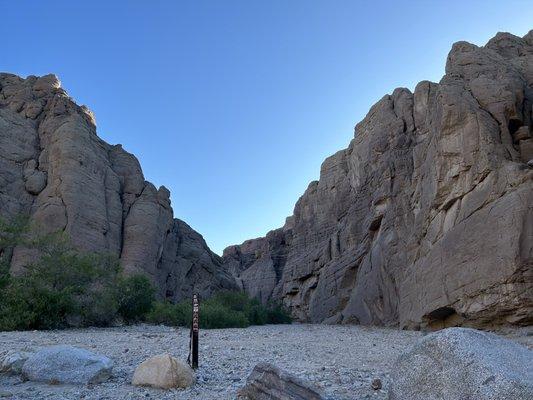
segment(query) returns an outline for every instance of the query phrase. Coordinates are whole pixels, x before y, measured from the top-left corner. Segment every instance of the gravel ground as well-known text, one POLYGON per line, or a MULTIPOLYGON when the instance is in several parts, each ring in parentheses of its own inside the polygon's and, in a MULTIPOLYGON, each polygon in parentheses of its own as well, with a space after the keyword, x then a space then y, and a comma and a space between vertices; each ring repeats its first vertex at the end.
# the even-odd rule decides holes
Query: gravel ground
MULTIPOLYGON (((204 330, 200 332, 200 367, 197 373, 198 381, 192 389, 166 391, 133 387, 130 383, 135 367, 149 356, 166 353, 185 360, 188 352, 188 329, 141 325, 117 328, 89 329, 58 331, 0 332, 0 350, 22 350, 57 344, 69 344, 111 357, 115 363, 113 379, 105 383, 88 387, 40 384, 21 381, 20 377, 0 375, 0 398, 25 399, 177 399, 184 400, 193 399, 210 400, 235 399, 237 390, 242 386, 255 364, 261 361, 270 362, 322 388, 328 398, 337 400, 358 399, 386 399, 389 373, 392 364, 399 354, 418 339, 424 333, 371 327, 294 324, 290 326, 284 325, 253 327, 242 329, 204 330), (370 384, 375 377, 383 381, 383 389, 374 392, 370 384)), ((533 348, 533 337, 531 331, 501 331, 502 335, 533 348)))

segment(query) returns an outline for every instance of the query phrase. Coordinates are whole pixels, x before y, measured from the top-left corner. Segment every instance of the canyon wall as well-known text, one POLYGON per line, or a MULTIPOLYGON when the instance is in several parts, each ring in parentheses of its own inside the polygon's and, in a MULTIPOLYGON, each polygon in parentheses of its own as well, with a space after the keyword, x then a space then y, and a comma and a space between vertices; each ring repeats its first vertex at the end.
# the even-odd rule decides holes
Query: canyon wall
MULTIPOLYGON (((109 253, 118 257, 126 273, 141 272, 149 276, 157 287, 161 297, 176 301, 190 296, 193 290, 207 296, 218 289, 232 289, 236 287, 234 278, 223 268, 220 257, 210 251, 202 237, 184 222, 173 218, 169 191, 164 187, 157 188, 145 180, 138 160, 119 145, 109 145, 97 136, 95 119, 88 107, 76 105, 62 88, 58 79, 53 75, 23 78, 3 72, 0 76, 0 217, 8 220, 18 215, 28 215, 33 226, 45 232, 65 231, 75 247, 82 250, 109 253)), ((11 272, 17 273, 34 258, 32 251, 22 247, 16 247, 11 258, 11 272)))
MULTIPOLYGON (((423 81, 412 92, 401 87, 377 102, 356 128, 351 145, 323 161, 319 180, 311 183, 283 227, 225 250, 222 258, 211 252, 201 235, 173 216, 169 191, 145 180, 138 160, 119 145, 109 145, 97 136, 95 117, 87 107, 74 104, 54 75, 22 78, 11 74, 0 74, 0 217, 8 219, 27 214, 35 228, 46 232, 65 231, 80 250, 114 253, 127 273, 142 272, 151 278, 162 297, 176 302, 196 291, 206 296, 218 290, 241 288, 264 301, 282 301, 300 321, 373 324, 415 329, 458 325, 487 326, 533 323, 533 31, 522 38, 500 32, 482 48, 465 42, 456 43, 449 54, 444 78, 438 83, 423 81)), ((18 274, 35 256, 31 250, 17 246, 11 256, 11 271, 18 274)))
POLYGON ((413 92, 401 87, 377 102, 355 129, 354 138, 348 147, 325 160, 321 168, 319 180, 311 183, 282 228, 270 232, 263 238, 250 240, 224 250, 224 263, 239 279, 240 285, 249 293, 262 299, 282 301, 298 319, 312 322, 373 324, 415 329, 459 325, 490 326, 533 323, 533 140, 532 136, 533 72, 533 35, 533 30, 522 38, 500 32, 483 47, 464 42, 455 43, 447 58, 445 75, 439 83, 425 81, 418 84, 413 92))

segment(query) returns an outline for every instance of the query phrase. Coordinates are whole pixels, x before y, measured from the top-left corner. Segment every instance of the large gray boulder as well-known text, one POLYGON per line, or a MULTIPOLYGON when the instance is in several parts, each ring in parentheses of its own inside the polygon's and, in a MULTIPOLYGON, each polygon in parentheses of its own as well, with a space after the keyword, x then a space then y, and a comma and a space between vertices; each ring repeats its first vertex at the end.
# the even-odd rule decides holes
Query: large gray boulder
POLYGON ((33 354, 26 360, 22 368, 22 373, 25 379, 32 381, 54 384, 89 384, 100 383, 108 380, 111 376, 113 365, 113 361, 105 356, 95 354, 84 349, 63 345, 44 348, 33 354))
POLYGON ((268 363, 259 363, 254 368, 252 372, 247 379, 246 385, 239 391, 239 397, 252 400, 323 400, 324 398, 319 392, 308 383, 268 363))
POLYGON ((283 227, 259 238, 225 249, 224 260, 227 268, 237 273, 245 291, 264 300, 283 301, 297 319, 313 322, 378 324, 408 328, 440 328, 464 324, 481 327, 533 324, 533 169, 527 164, 533 157, 533 107, 533 35, 533 30, 522 38, 502 32, 482 47, 464 42, 454 44, 447 58, 445 76, 437 83, 425 81, 418 84, 413 92, 401 87, 379 100, 355 128, 354 137, 349 146, 326 159, 321 167, 319 180, 310 183, 283 227))
MULTIPOLYGON (((220 289, 233 289, 237 287, 234 278, 222 268, 221 259, 209 249, 202 237, 185 223, 173 217, 169 191, 164 187, 157 188, 145 179, 138 160, 119 145, 110 145, 97 136, 94 116, 87 107, 78 105, 70 98, 55 75, 20 77, 12 74, 0 73, 0 218, 9 219, 21 214, 29 215, 32 224, 45 233, 64 230, 78 250, 102 252, 116 256, 127 273, 142 273, 148 276, 156 286, 160 296, 172 301, 188 298, 194 290, 205 297, 220 289)), ((17 273, 34 260, 35 252, 20 246, 14 249, 11 260, 11 272, 17 273)))
POLYGON ((533 351, 514 342, 502 338, 494 334, 465 328, 450 328, 426 336, 405 353, 401 355, 393 367, 389 396, 389 400, 533 400, 533 351))

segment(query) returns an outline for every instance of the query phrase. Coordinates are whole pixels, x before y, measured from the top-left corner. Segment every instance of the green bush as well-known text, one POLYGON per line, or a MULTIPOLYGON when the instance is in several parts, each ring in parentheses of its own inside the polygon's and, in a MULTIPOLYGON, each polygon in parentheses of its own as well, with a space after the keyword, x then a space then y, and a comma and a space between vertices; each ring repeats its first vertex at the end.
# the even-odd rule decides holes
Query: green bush
POLYGON ((245 312, 251 301, 256 301, 249 298, 245 292, 227 291, 222 291, 217 293, 204 301, 218 304, 235 311, 240 311, 245 312))
POLYGON ((22 330, 26 330, 31 328, 32 323, 35 319, 35 313, 27 302, 25 296, 14 286, 9 285, 1 292, 0 307, 0 331, 22 330))
POLYGON ((277 303, 269 303, 267 307, 267 324, 288 324, 292 323, 292 319, 290 315, 286 309, 277 303))
MULTIPOLYGON (((200 302, 200 311, 199 320, 201 329, 242 328, 257 325, 287 323, 291 323, 290 315, 280 306, 271 304, 264 306, 257 299, 253 299, 243 292, 234 292, 224 291, 217 294, 200 302)), ((192 306, 190 301, 184 301, 176 304, 156 302, 152 310, 147 316, 146 321, 150 323, 190 327, 191 322, 192 306)))
MULTIPOLYGON (((0 330, 57 329, 69 327, 108 326, 118 319, 130 323, 140 321, 151 323, 190 327, 192 310, 191 302, 187 300, 176 304, 156 301, 154 288, 146 277, 141 275, 123 276, 117 259, 108 255, 84 253, 74 250, 66 237, 62 234, 35 235, 30 233, 26 219, 20 218, 9 224, 0 220, 0 330), (37 250, 39 257, 19 276, 9 276, 9 262, 13 249, 17 244, 37 250)), ((255 325, 291 323, 290 315, 279 305, 271 304, 265 306, 243 292, 224 291, 200 302, 200 327, 204 329, 221 328, 240 328, 255 325)))
POLYGON ((206 329, 229 328, 242 328, 250 326, 250 323, 244 312, 240 311, 236 311, 215 302, 205 301, 200 309, 201 311, 199 318, 200 328, 206 329))
POLYGON ((152 309, 146 316, 146 322, 154 324, 162 324, 170 326, 190 326, 192 313, 192 305, 188 302, 182 302, 177 304, 173 304, 168 302, 155 302, 152 309))
POLYGON ((130 322, 138 321, 144 318, 151 310, 155 301, 155 290, 147 277, 139 275, 132 276, 120 279, 118 287, 118 311, 125 321, 130 322))
POLYGON ((108 326, 119 317, 128 322, 143 319, 151 309, 155 299, 155 291, 146 277, 136 275, 128 277, 122 276, 117 258, 100 254, 81 253, 73 249, 64 235, 56 234, 33 236, 27 233, 27 226, 23 229, 21 223, 11 224, 0 222, 0 330, 45 329, 55 329, 68 327, 97 326, 108 326), (26 268, 22 275, 14 277, 10 276, 8 259, 11 248, 18 244, 38 250, 39 258, 26 268))
POLYGON ((246 315, 251 325, 264 325, 269 323, 268 318, 268 310, 264 306, 260 304, 260 302, 254 299, 248 306, 246 310, 246 315))
POLYGON ((77 326, 94 326, 103 327, 108 326, 115 322, 120 315, 118 298, 117 293, 114 289, 107 286, 100 286, 91 290, 83 296, 77 298, 77 307, 76 312, 69 315, 67 321, 69 325, 77 326))
POLYGON ((161 324, 171 326, 183 326, 185 323, 185 315, 183 320, 180 319, 174 304, 165 302, 156 302, 153 306, 149 313, 146 316, 146 322, 153 324, 161 324))

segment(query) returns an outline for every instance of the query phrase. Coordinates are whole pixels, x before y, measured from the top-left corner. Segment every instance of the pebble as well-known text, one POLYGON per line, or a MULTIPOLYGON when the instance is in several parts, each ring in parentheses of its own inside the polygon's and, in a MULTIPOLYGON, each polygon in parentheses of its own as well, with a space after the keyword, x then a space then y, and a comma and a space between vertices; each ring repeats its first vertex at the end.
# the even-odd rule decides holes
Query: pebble
POLYGON ((374 378, 371 384, 372 389, 376 390, 380 390, 382 387, 382 383, 380 379, 378 378, 375 379, 374 378))

